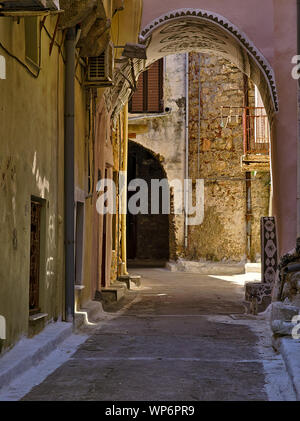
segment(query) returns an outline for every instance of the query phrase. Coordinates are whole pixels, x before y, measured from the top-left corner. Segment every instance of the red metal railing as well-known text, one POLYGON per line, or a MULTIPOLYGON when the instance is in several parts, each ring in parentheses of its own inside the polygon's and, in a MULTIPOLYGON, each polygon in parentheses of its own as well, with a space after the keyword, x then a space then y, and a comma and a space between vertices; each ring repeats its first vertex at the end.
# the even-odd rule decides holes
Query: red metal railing
POLYGON ((268 118, 263 107, 243 107, 243 118, 244 140, 244 154, 256 154, 267 155, 269 154, 270 136, 270 130, 268 118))

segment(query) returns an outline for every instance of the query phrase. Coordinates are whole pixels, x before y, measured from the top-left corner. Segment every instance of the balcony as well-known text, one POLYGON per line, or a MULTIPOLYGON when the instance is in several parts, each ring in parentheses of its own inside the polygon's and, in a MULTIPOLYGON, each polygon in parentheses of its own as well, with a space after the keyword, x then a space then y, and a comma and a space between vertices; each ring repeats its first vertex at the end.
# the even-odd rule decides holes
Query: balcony
POLYGON ((243 107, 243 135, 244 153, 241 164, 244 171, 270 171, 270 160, 269 156, 270 148, 270 128, 268 119, 264 107, 243 107))

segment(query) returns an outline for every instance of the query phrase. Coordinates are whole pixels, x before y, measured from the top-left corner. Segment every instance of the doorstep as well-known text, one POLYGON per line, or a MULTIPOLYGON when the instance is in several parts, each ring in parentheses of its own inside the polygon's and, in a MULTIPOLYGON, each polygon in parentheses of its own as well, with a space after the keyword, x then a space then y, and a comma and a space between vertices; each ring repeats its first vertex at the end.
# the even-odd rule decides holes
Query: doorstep
POLYGON ((101 302, 94 300, 90 300, 83 305, 79 308, 76 308, 75 313, 75 328, 78 329, 87 325, 94 324, 96 324, 103 320, 105 314, 101 302))
POLYGON ((177 261, 170 261, 166 264, 166 268, 172 272, 180 272, 195 273, 209 275, 232 275, 245 274, 245 264, 241 262, 236 263, 234 262, 222 262, 200 261, 190 261, 182 259, 178 259, 177 261))
POLYGON ((101 299, 105 302, 107 303, 119 301, 120 299, 124 297, 126 289, 127 289, 126 284, 121 284, 120 282, 120 285, 114 285, 114 284, 110 286, 105 288, 101 288, 101 299))
POLYGON ((47 325, 41 333, 31 338, 22 338, 11 350, 6 352, 0 359, 0 389, 4 386, 6 386, 14 379, 32 367, 36 365, 53 351, 57 346, 59 344, 72 334, 73 328, 72 323, 58 322, 47 325))
POLYGON ((120 275, 118 279, 120 282, 124 282, 129 290, 141 286, 141 276, 139 275, 133 275, 130 274, 126 275, 120 275))
POLYGON ((261 263, 246 263, 245 266, 245 273, 261 273, 261 263))

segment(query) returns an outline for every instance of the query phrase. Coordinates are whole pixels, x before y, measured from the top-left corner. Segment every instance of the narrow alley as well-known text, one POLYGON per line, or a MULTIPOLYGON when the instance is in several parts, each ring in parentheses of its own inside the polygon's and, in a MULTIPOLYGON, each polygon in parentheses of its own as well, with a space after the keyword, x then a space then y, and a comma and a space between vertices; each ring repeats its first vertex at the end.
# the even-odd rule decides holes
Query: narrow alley
POLYGON ((99 328, 80 346, 75 354, 44 381, 25 396, 22 400, 49 401, 69 400, 80 401, 152 401, 156 400, 177 401, 218 401, 241 400, 245 401, 288 400, 295 399, 281 356, 273 351, 270 343, 269 324, 264 320, 244 315, 242 303, 244 289, 241 281, 245 275, 239 275, 223 277, 201 275, 189 273, 173 273, 163 269, 141 269, 137 272, 143 276, 142 286, 138 291, 130 292, 126 299, 131 303, 124 312, 118 311, 109 321, 100 323, 99 328))
POLYGON ((183 402, 182 407, 191 401, 195 409, 207 401, 271 402, 300 401, 300 4, 300 0, 0 0, 0 403, 7 401, 95 402, 104 407, 138 401, 137 406, 183 402))

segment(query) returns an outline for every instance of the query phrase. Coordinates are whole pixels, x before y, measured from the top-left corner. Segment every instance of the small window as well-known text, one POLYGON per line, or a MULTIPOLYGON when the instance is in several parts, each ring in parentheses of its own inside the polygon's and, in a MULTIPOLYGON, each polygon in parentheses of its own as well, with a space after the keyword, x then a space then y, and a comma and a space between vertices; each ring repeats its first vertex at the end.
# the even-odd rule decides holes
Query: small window
POLYGON ((39 66, 39 49, 38 18, 35 16, 25 17, 25 51, 26 59, 30 61, 33 65, 39 66))
POLYGON ((140 75, 137 86, 137 90, 132 97, 129 104, 129 112, 134 113, 158 113, 163 112, 163 58, 154 63, 144 72, 140 75))

